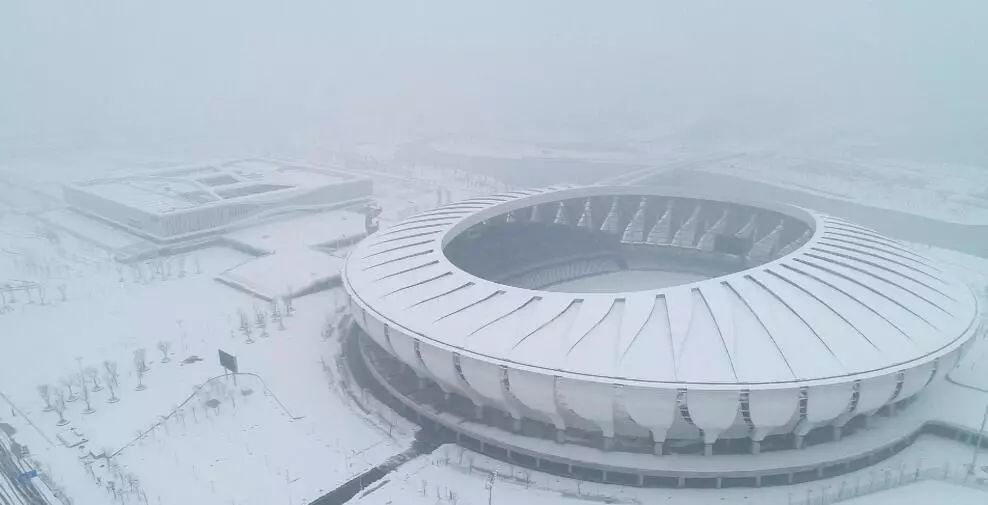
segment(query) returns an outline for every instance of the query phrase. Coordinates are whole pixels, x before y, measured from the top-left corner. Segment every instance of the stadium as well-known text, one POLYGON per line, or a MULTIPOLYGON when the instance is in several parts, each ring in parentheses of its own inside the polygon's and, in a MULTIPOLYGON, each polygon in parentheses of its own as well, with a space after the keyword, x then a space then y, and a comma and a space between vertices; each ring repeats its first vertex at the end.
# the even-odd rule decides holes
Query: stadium
POLYGON ((866 466, 907 446, 925 424, 920 411, 908 408, 928 386, 945 377, 981 329, 977 299, 968 286, 913 249, 854 223, 791 206, 657 188, 596 186, 517 191, 453 203, 409 218, 367 238, 350 253, 343 274, 361 362, 386 396, 422 422, 441 428, 462 444, 509 461, 557 473, 610 482, 644 485, 759 485, 822 477, 866 466))

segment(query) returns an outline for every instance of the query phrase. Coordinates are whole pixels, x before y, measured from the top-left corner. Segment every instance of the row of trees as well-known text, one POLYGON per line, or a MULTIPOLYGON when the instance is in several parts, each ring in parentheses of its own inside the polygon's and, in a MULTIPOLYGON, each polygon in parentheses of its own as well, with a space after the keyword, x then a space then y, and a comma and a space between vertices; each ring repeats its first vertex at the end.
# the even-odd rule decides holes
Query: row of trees
POLYGON ((86 367, 79 372, 62 378, 57 386, 53 387, 48 384, 42 384, 38 386, 38 392, 45 404, 44 412, 57 412, 59 419, 56 425, 63 426, 69 423, 64 416, 67 409, 67 404, 81 400, 86 404, 82 414, 90 414, 95 412, 91 399, 91 393, 103 391, 105 385, 110 394, 109 403, 115 403, 119 401, 116 395, 119 385, 119 374, 117 362, 107 360, 102 363, 102 370, 94 366, 86 367))
MULTIPOLYGON (((253 309, 253 317, 246 311, 242 309, 238 311, 239 324, 238 329, 244 336, 248 344, 254 343, 253 335, 256 330, 260 338, 266 338, 270 336, 268 332, 269 323, 276 324, 279 331, 285 330, 285 318, 294 316, 295 311, 291 297, 286 297, 272 301, 269 308, 269 312, 258 306, 253 309), (284 306, 284 312, 281 311, 284 306)), ((231 337, 235 336, 231 329, 231 337)))
MULTIPOLYGON (((18 302, 18 294, 20 294, 28 304, 34 304, 47 305, 50 301, 46 284, 30 283, 26 283, 18 285, 8 284, 0 285, 0 313, 5 313, 14 310, 12 306, 18 302)), ((67 301, 67 285, 64 283, 57 283, 56 287, 59 293, 61 301, 67 301)))
MULTIPOLYGON (((143 262, 134 262, 126 266, 119 263, 115 264, 119 282, 125 282, 125 270, 129 272, 131 281, 136 283, 145 284, 158 280, 167 280, 173 278, 183 278, 188 275, 187 264, 189 263, 187 255, 179 255, 173 259, 168 257, 157 258, 143 262)), ((198 256, 192 256, 192 272, 197 275, 202 273, 202 268, 198 256)))
MULTIPOLYGON (((81 413, 88 415, 96 411, 90 394, 108 390, 109 396, 106 402, 112 404, 121 401, 117 395, 120 390, 120 375, 118 365, 114 360, 104 360, 100 367, 96 366, 80 367, 80 371, 62 378, 55 387, 48 384, 38 385, 37 390, 45 405, 43 412, 56 412, 59 418, 56 426, 63 426, 69 423, 64 416, 68 405, 81 400, 85 406, 81 413)), ((136 392, 145 390, 144 378, 149 369, 147 362, 147 354, 144 348, 135 349, 132 360, 135 374, 137 379, 136 392)), ((158 342, 157 348, 162 354, 161 362, 166 363, 170 361, 171 342, 162 340, 158 342)))

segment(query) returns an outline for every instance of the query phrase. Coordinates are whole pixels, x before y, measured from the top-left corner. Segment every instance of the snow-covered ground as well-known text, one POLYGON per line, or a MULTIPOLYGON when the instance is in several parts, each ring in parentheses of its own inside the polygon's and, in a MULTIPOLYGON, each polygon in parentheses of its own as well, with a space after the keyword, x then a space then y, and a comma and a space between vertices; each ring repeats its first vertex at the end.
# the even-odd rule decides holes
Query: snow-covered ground
MULTIPOLYGON (((363 227, 363 217, 354 213, 306 215, 235 232, 230 238, 273 253, 259 260, 229 247, 211 247, 127 266, 113 262, 113 252, 144 243, 130 235, 64 210, 49 210, 41 220, 29 214, 0 213, 0 284, 36 286, 4 295, 7 310, 0 315, 0 394, 0 420, 17 430, 17 441, 28 446, 43 472, 76 503, 108 503, 116 494, 123 503, 307 503, 410 446, 415 428, 364 393, 344 391, 335 361, 340 343, 330 331, 343 298, 337 288, 293 300, 291 317, 282 302, 277 309, 284 317, 277 323, 273 305, 214 280, 218 275, 231 270, 259 290, 281 295, 290 286, 296 289, 337 272, 341 259, 312 248, 363 227), (62 426, 57 412, 48 411, 36 386, 45 384, 68 395, 68 383, 95 369, 100 390, 87 378, 88 405, 78 382, 72 383, 73 401, 67 402, 62 426), (217 349, 237 356, 241 373, 235 386, 218 364, 217 349), (112 397, 106 380, 106 362, 117 366, 119 382, 112 397), (147 371, 139 375, 133 357, 141 349, 146 355, 147 371), (240 329, 242 316, 248 320, 250 338, 240 329)), ((385 174, 378 182, 381 205, 389 215, 405 215, 435 206, 441 174, 410 185, 406 175, 385 174)), ((467 189, 455 185, 443 198, 459 198, 485 191, 480 185, 467 189)))
MULTIPOLYGON (((268 311, 267 305, 214 281, 212 275, 242 260, 242 255, 221 247, 195 252, 199 273, 187 262, 188 271, 180 277, 176 258, 168 258, 173 272, 169 278, 135 283, 129 270, 117 271, 107 260, 96 258, 87 272, 67 276, 67 300, 55 299, 43 305, 18 298, 12 311, 0 317, 5 342, 0 377, 3 391, 19 412, 12 425, 29 420, 56 446, 31 445, 37 458, 49 465, 52 476, 83 504, 83 497, 108 497, 92 490, 96 482, 81 475, 76 450, 61 447, 57 437, 70 428, 89 441, 82 445, 95 454, 123 449, 113 460, 125 474, 135 474, 148 498, 166 503, 203 503, 221 500, 242 504, 281 501, 289 487, 298 504, 315 498, 357 473, 384 460, 407 445, 353 412, 344 397, 330 384, 335 344, 320 337, 339 293, 325 292, 295 301, 295 316, 284 318, 285 331, 270 320, 269 337, 263 339, 255 327, 251 345, 238 330, 238 311, 245 311, 254 327, 255 311, 268 311), (109 389, 91 393, 92 414, 84 414, 85 401, 80 398, 68 404, 66 427, 56 426, 57 414, 43 411, 44 403, 34 387, 43 383, 59 386, 62 379, 72 379, 84 366, 102 368, 104 359, 119 365, 118 403, 108 403, 109 389), (244 377, 237 388, 225 381, 188 402, 179 414, 142 437, 137 437, 186 400, 197 386, 223 373, 217 362, 217 348, 238 355, 241 371, 256 373, 265 381, 244 377), (142 347, 147 353, 149 370, 143 380, 145 391, 134 391, 138 381, 131 354, 142 347), (170 345, 168 363, 156 347, 160 341, 170 345), (220 402, 211 408, 209 399, 220 402)), ((24 263, 7 259, 4 272, 13 277, 30 273, 24 263)), ((52 260, 44 257, 37 262, 48 265, 52 260)))
POLYGON ((663 146, 604 144, 599 145, 561 142, 540 143, 524 142, 503 139, 479 140, 471 138, 449 138, 430 143, 430 146, 438 151, 445 153, 476 157, 517 158, 549 158, 599 162, 636 164, 644 161, 653 162, 658 154, 670 155, 670 149, 663 146))
POLYGON ((988 169, 981 167, 917 162, 905 160, 812 158, 773 153, 769 154, 741 154, 695 167, 707 171, 735 176, 818 195, 924 216, 945 221, 966 224, 988 224, 988 169))
MULTIPOLYGON (((572 505, 594 503, 635 504, 673 503, 688 505, 806 505, 819 503, 825 494, 825 503, 836 503, 839 495, 843 500, 858 496, 856 504, 867 505, 889 493, 902 494, 894 485, 912 482, 918 472, 926 478, 947 478, 952 481, 963 479, 964 470, 959 462, 970 461, 971 447, 959 443, 926 436, 899 454, 864 470, 829 479, 791 486, 719 489, 650 489, 586 482, 553 476, 516 467, 455 446, 444 446, 407 464, 358 496, 355 503, 362 505, 483 505, 489 502, 494 504, 533 505, 539 504, 572 505), (488 488, 493 479, 493 490, 488 488)), ((979 496, 982 504, 988 497, 988 486, 979 486, 959 494, 959 499, 971 499, 979 496)), ((902 505, 929 505, 933 503, 956 503, 952 501, 928 501, 929 495, 916 495, 920 499, 897 501, 902 505)))
MULTIPOLYGON (((35 280, 47 287, 44 305, 35 291, 7 295, 10 311, 0 316, 0 334, 4 339, 0 377, 0 390, 10 403, 0 417, 18 429, 18 441, 28 444, 49 475, 80 503, 108 503, 108 474, 100 475, 101 458, 90 477, 77 454, 115 452, 118 493, 129 475, 135 476, 143 493, 154 503, 284 503, 289 489, 295 504, 311 500, 407 447, 411 430, 395 431, 364 418, 338 388, 333 361, 338 343, 321 336, 340 294, 331 290, 294 300, 295 315, 284 318, 285 330, 279 330, 267 304, 215 281, 212 277, 249 257, 228 248, 210 248, 141 265, 141 271, 113 264, 106 252, 55 230, 57 245, 27 216, 6 215, 0 222, 5 237, 0 258, 0 279, 35 280), (86 368, 104 369, 103 361, 116 362, 119 372, 118 403, 107 403, 111 396, 103 378, 98 392, 88 383, 92 413, 86 414, 86 401, 80 397, 66 405, 67 426, 57 426, 58 414, 43 411, 45 404, 35 388, 42 383, 65 389, 64 380, 73 380, 86 368), (256 373, 264 382, 245 375, 236 387, 224 379, 213 381, 159 427, 146 432, 190 397, 196 387, 223 373, 217 361, 217 348, 237 355, 241 372, 256 373), (149 370, 141 380, 147 389, 135 392, 138 380, 132 354, 145 348, 149 370), (87 442, 70 450, 61 441, 71 429, 87 442), (250 319, 253 344, 238 329, 240 311, 250 319), (262 339, 256 321, 258 312, 265 313, 270 336, 262 339), (157 348, 160 341, 168 346, 168 362, 157 348)), ((127 499, 136 504, 143 498, 134 492, 127 499)), ((287 276, 291 263, 279 266, 287 276)))
POLYGON ((107 224, 68 209, 55 209, 44 213, 38 216, 44 221, 61 230, 78 234, 108 250, 116 250, 134 247, 147 241, 107 224))
POLYGON ((921 481, 915 483, 874 494, 849 500, 843 503, 847 505, 889 505, 949 503, 951 505, 981 505, 988 499, 988 492, 958 484, 938 481, 921 481))
MULTIPOLYGON (((439 152, 455 155, 467 161, 472 158, 510 160, 533 159, 554 159, 596 163, 613 166, 616 174, 630 165, 642 165, 660 171, 669 169, 698 170, 734 176, 817 195, 964 224, 988 224, 988 169, 977 166, 883 158, 845 157, 831 153, 805 153, 795 150, 689 152, 659 143, 635 142, 602 145, 571 143, 522 142, 496 139, 485 140, 450 138, 431 142, 429 146, 439 152)), ((602 167, 599 179, 605 181, 613 177, 602 167)))
MULTIPOLYGON (((979 296, 979 301, 984 311, 988 313, 988 258, 981 258, 945 249, 929 247, 919 244, 911 244, 914 248, 950 267, 955 270, 955 274, 969 283, 979 296)), ((949 375, 950 379, 962 384, 988 391, 988 334, 979 339, 949 375)))
MULTIPOLYGON (((270 304, 217 282, 214 277, 253 258, 230 248, 211 247, 130 267, 114 264, 109 249, 132 247, 131 236, 103 226, 80 225, 75 214, 48 210, 49 226, 27 214, 0 213, 0 284, 33 281, 44 286, 45 304, 37 291, 13 293, 9 312, 0 314, 0 394, 0 420, 16 428, 18 441, 27 444, 44 471, 78 503, 111 503, 114 491, 129 503, 236 503, 306 503, 409 446, 414 427, 359 391, 353 397, 343 390, 334 360, 340 343, 323 335, 342 296, 330 290, 294 300, 295 315, 284 318, 285 331, 273 319, 270 304), (91 414, 81 398, 66 405, 67 426, 57 426, 58 414, 48 411, 35 386, 45 383, 55 387, 89 367, 104 369, 103 361, 115 362, 120 372, 117 403, 108 403, 109 390, 90 391, 91 414), (235 386, 218 365, 217 349, 236 354, 242 373, 235 386), (149 370, 139 381, 147 387, 140 392, 132 355, 145 348, 149 370), (239 329, 241 313, 249 320, 252 344, 239 329), (79 229, 95 240, 80 240, 60 227, 79 229), (269 337, 262 338, 256 321, 262 312, 269 337), (168 362, 156 347, 162 341, 168 348, 168 362), (370 415, 357 405, 355 397, 370 407, 370 415), (74 439, 85 441, 75 448, 64 447, 74 439), (117 454, 108 461, 97 456, 106 453, 117 454)), ((788 503, 831 492, 858 479, 877 479, 885 469, 895 472, 969 462, 970 447, 926 436, 915 445, 881 465, 841 478, 792 487, 716 491, 644 489, 585 483, 522 470, 449 445, 409 463, 353 499, 356 504, 487 503, 489 473, 498 472, 491 495, 494 503, 788 503)), ((454 200, 502 190, 504 186, 461 170, 397 166, 375 175, 376 198, 384 209, 382 224, 435 206, 441 198, 454 200)), ((268 265, 258 263, 247 277, 273 292, 321 275, 325 254, 310 247, 339 231, 320 228, 324 215, 266 224, 239 232, 236 239, 278 255, 304 250, 312 254, 304 260, 288 255, 268 265)), ((954 266, 975 285, 988 285, 988 260, 932 248, 927 252, 954 266)), ((988 388, 988 344, 975 347, 951 378, 988 388)), ((986 396, 968 389, 971 418, 980 416, 986 396)), ((919 483, 916 491, 909 496, 923 496, 930 483, 919 483)))
POLYGON ((303 293, 315 286, 327 283, 338 283, 344 260, 341 252, 335 256, 328 253, 306 248, 298 248, 280 251, 274 254, 250 260, 220 274, 217 278, 234 286, 267 299, 272 299, 303 293))
POLYGON ((308 212, 290 215, 255 226, 234 231, 224 235, 228 239, 245 244, 255 249, 272 252, 316 246, 322 244, 334 242, 365 234, 364 216, 359 213, 345 210, 328 212, 308 212))

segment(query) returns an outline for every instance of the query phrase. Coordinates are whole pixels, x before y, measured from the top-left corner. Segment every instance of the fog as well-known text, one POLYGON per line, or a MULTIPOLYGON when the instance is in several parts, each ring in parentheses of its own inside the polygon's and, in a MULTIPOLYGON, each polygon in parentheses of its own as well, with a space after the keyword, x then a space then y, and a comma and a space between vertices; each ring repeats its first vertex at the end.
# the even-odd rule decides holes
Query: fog
POLYGON ((0 0, 0 504, 241 504, 401 505, 631 503, 812 505, 853 499, 857 503, 988 503, 988 466, 978 464, 988 413, 988 83, 988 0, 711 1, 459 0, 0 0))
POLYGON ((988 161, 988 61, 988 7, 982 2, 831 2, 813 6, 791 2, 491 2, 483 4, 449 1, 410 2, 338 1, 261 2, 224 0, 151 2, 5 0, 0 10, 0 164, 69 153, 111 150, 185 159, 208 155, 294 154, 314 147, 355 142, 447 137, 624 144, 635 142, 669 143, 695 150, 781 150, 841 155, 864 153, 923 161, 982 164, 988 161))

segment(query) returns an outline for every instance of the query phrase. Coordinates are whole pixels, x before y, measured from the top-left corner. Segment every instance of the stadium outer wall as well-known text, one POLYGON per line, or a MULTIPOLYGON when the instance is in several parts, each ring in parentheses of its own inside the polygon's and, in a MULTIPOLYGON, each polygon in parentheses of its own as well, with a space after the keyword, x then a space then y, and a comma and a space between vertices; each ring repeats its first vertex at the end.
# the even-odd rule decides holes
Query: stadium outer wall
MULTIPOLYGON (((956 333, 935 344, 939 348, 875 370, 807 380, 768 382, 648 382, 541 368, 517 360, 493 359, 466 345, 455 345, 418 319, 396 320, 394 306, 375 307, 375 296, 360 272, 378 267, 360 261, 373 256, 395 267, 385 276, 400 277, 405 256, 445 259, 444 248, 466 229, 503 218, 620 235, 622 245, 668 252, 710 254, 708 234, 738 235, 748 218, 743 216, 732 226, 714 218, 698 226, 699 209, 676 220, 668 218, 674 205, 722 204, 724 200, 675 195, 643 188, 569 188, 515 193, 451 205, 416 216, 385 231, 385 240, 396 253, 383 255, 376 235, 352 253, 343 274, 351 312, 365 338, 360 351, 373 375, 394 396, 426 418, 486 447, 500 447, 509 456, 516 455, 598 471, 660 479, 719 478, 798 479, 799 472, 820 473, 837 465, 848 469, 903 448, 926 422, 918 412, 889 417, 914 400, 917 394, 952 368, 979 328, 976 303, 961 284, 939 289, 960 306, 946 308, 967 321, 938 321, 956 333), (648 199, 674 203, 635 224, 639 213, 620 209, 621 200, 638 199, 643 210, 648 199), (555 216, 536 220, 538 208, 558 206, 555 216), (674 452, 677 468, 668 466, 672 458, 654 457, 674 452), (667 227, 665 237, 651 237, 659 226, 667 227), (421 241, 422 234, 435 231, 434 242, 421 241), (577 202, 569 219, 561 210, 577 202), (639 241, 624 240, 639 228, 639 241), (430 248, 427 253, 416 256, 416 247, 430 248), (593 214, 605 217, 600 224, 593 223, 593 214), (681 238, 690 226, 692 239, 681 238), (845 434, 862 432, 845 440, 845 434)), ((755 267, 769 269, 800 258, 809 249, 827 254, 827 234, 835 229, 854 236, 849 242, 861 245, 854 226, 799 210, 726 201, 725 212, 771 212, 770 219, 790 219, 798 233, 756 259, 749 250, 741 275, 755 267)), ((485 281, 441 260, 439 277, 462 274, 476 284, 485 281)), ((873 272, 896 262, 869 256, 871 280, 889 281, 873 272)), ((589 324, 583 338, 602 327, 615 309, 613 305, 589 324)), ((910 328, 885 309, 881 315, 894 328, 910 328)), ((672 303, 676 295, 660 290, 646 294, 672 303)), ((429 283, 418 281, 389 288, 408 291, 429 283)), ((445 301, 455 315, 463 304, 453 297, 445 301)), ((525 295, 534 291, 540 302, 557 294, 519 289, 525 295)), ((774 231, 760 237, 754 232, 750 242, 755 248, 774 231)), ((888 252, 894 242, 883 238, 876 249, 888 252)), ((492 282, 500 296, 513 287, 492 282)), ((620 293, 607 295, 628 302, 633 296, 620 293)), ((701 282, 694 292, 703 295, 711 291, 701 282)), ((437 292, 423 291, 422 298, 433 300, 437 292)), ((811 293, 819 299, 831 294, 818 290, 811 293)), ((611 336, 622 341, 623 326, 611 336)), ((710 313, 718 311, 703 299, 710 313)), ((686 338, 700 338, 688 329, 686 338)), ((464 331, 453 324, 450 332, 464 331)), ((468 307, 483 306, 475 300, 468 307)))

